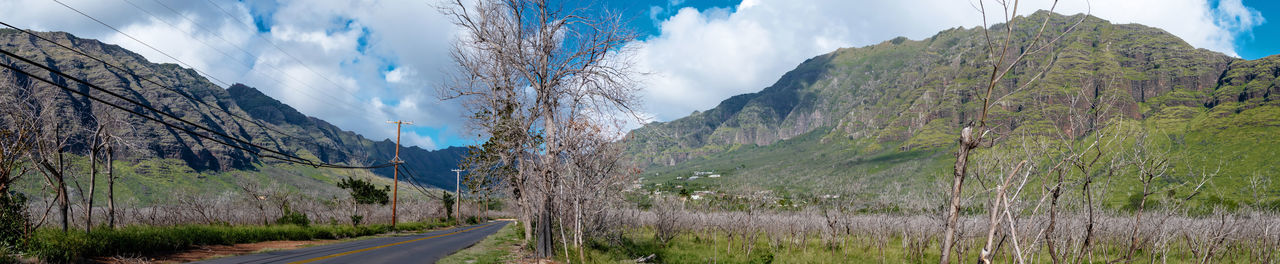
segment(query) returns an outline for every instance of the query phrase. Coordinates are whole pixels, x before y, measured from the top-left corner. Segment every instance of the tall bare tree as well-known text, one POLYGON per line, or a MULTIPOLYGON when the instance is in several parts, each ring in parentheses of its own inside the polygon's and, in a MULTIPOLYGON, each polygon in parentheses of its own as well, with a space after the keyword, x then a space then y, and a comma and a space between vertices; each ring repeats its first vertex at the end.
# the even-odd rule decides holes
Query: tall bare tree
MULTIPOLYGON (((29 164, 44 176, 48 186, 55 190, 57 204, 63 231, 69 231, 70 209, 70 203, 66 175, 66 163, 63 155, 67 150, 68 142, 74 133, 69 133, 67 126, 63 121, 63 109, 59 109, 59 99, 56 93, 48 87, 27 82, 14 78, 20 82, 15 82, 16 89, 6 90, 8 112, 11 117, 9 122, 15 122, 16 126, 30 129, 31 136, 31 144, 25 153, 29 164)), ((43 217, 47 217, 47 211, 43 217)))
POLYGON ((462 30, 451 53, 460 70, 447 86, 444 99, 465 98, 464 104, 473 115, 477 128, 499 141, 504 163, 517 165, 519 173, 511 179, 526 222, 531 219, 532 209, 537 209, 536 234, 525 233, 536 238, 535 248, 538 257, 546 258, 553 254, 551 221, 555 218, 554 202, 566 162, 563 158, 569 149, 563 144, 564 130, 580 113, 630 113, 637 100, 637 88, 628 45, 637 35, 626 28, 620 16, 596 9, 567 7, 562 3, 545 0, 481 0, 472 2, 456 0, 439 9, 462 30))
MULTIPOLYGON (((1035 34, 1029 40, 1015 42, 1016 34, 1015 25, 1018 21, 1019 0, 1006 1, 996 0, 1000 7, 1004 20, 1002 39, 993 38, 988 26, 986 1, 977 1, 977 8, 983 17, 983 32, 986 44, 986 57, 991 62, 989 78, 979 95, 981 104, 979 117, 961 129, 956 161, 954 165, 950 199, 942 240, 940 264, 950 263, 951 252, 954 248, 961 204, 963 184, 968 173, 969 162, 972 151, 984 144, 985 137, 992 132, 987 122, 988 113, 992 106, 1005 96, 996 97, 992 96, 1003 83, 1002 79, 1021 63, 1027 57, 1047 50, 1055 44, 1062 36, 1071 31, 1074 25, 1061 32, 1057 37, 1045 39, 1045 31, 1048 27, 1051 16, 1046 16, 1040 24, 1035 34)), ((1049 68, 1042 68, 1031 75, 1031 80, 1011 89, 1001 89, 1009 94, 1027 87, 1045 73, 1049 68)), ((1050 13, 1056 8, 1058 0, 1053 0, 1050 13)))
POLYGON ((0 195, 7 195, 12 183, 16 181, 28 172, 30 168, 24 165, 28 152, 34 147, 36 134, 38 132, 37 123, 32 121, 25 108, 28 103, 24 98, 25 91, 30 91, 29 87, 20 88, 8 78, 0 78, 0 85, 6 92, 0 94, 0 135, 0 195))

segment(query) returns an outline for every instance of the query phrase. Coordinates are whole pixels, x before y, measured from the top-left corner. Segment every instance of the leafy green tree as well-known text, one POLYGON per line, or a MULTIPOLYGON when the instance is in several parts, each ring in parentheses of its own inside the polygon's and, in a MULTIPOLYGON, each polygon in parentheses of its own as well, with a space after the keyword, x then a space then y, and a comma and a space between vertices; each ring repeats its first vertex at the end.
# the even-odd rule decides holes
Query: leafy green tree
POLYGON ((453 206, 455 202, 455 198, 453 194, 447 192, 443 192, 442 197, 441 195, 442 202, 446 211, 446 219, 452 217, 453 213, 453 206))
POLYGON ((355 207, 360 204, 369 205, 374 204, 385 205, 390 202, 388 193, 390 190, 390 186, 384 186, 380 189, 375 185, 369 181, 348 177, 336 183, 338 187, 348 190, 354 201, 353 208, 353 213, 351 217, 352 226, 358 226, 363 219, 363 216, 358 214, 355 207))
POLYGON ((390 186, 384 186, 380 189, 375 185, 367 180, 355 179, 349 177, 341 180, 337 185, 340 188, 347 189, 355 201, 359 204, 375 204, 386 205, 389 201, 389 196, 390 186))
POLYGON ((276 220, 276 224, 282 225, 289 224, 305 227, 309 226, 311 222, 306 214, 294 210, 286 204, 283 209, 282 216, 276 220))
MULTIPOLYGON (((467 155, 459 166, 467 171, 462 180, 462 184, 466 186, 467 193, 482 204, 479 208, 483 211, 484 215, 488 217, 489 204, 493 196, 502 190, 505 183, 504 178, 518 173, 513 163, 503 160, 504 151, 500 146, 504 140, 492 137, 481 145, 469 146, 467 155)), ((514 190, 519 188, 510 188, 514 190)))
POLYGON ((26 207, 27 200, 25 196, 19 193, 0 193, 0 251, 11 249, 16 249, 29 234, 30 227, 26 207))

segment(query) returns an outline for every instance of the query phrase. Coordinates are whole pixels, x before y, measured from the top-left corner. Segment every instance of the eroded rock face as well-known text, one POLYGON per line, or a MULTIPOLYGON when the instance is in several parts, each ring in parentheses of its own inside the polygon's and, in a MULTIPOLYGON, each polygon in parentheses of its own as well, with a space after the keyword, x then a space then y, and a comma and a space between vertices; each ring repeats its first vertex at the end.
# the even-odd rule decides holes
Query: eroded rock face
MULTIPOLYGON (((390 160, 395 146, 389 141, 375 142, 316 118, 307 116, 287 105, 245 85, 236 84, 224 89, 210 82, 195 71, 172 64, 151 63, 141 56, 120 47, 89 39, 82 39, 64 32, 44 32, 36 34, 127 69, 143 79, 18 31, 0 29, 0 43, 5 49, 139 102, 191 122, 242 140, 284 151, 293 155, 310 156, 327 163, 361 164, 379 164, 390 160), (259 126, 258 121, 272 129, 259 126)), ((194 170, 226 170, 247 169, 261 162, 277 162, 270 159, 261 159, 249 152, 221 144, 120 111, 108 111, 109 107, 25 76, 6 73, 0 77, 0 96, 14 98, 20 92, 32 91, 44 100, 51 100, 63 129, 72 135, 69 144, 73 153, 86 154, 91 143, 93 130, 109 113, 131 125, 128 129, 119 129, 119 134, 134 143, 132 147, 116 157, 126 159, 169 158, 182 160, 194 170)), ((413 147, 401 149, 401 158, 419 161, 405 164, 425 174, 420 176, 426 183, 438 186, 453 186, 453 174, 437 167, 454 167, 465 152, 465 148, 451 148, 435 151, 413 147)), ((54 75, 36 67, 6 57, 0 59, 0 63, 7 63, 84 91, 90 91, 89 87, 54 75)), ((103 95, 106 100, 119 105, 132 105, 124 100, 103 95)), ((381 169, 374 172, 390 177, 392 169, 381 169)))
MULTIPOLYGON (((659 164, 671 165, 704 155, 722 152, 735 145, 766 145, 824 128, 831 128, 828 136, 874 140, 905 149, 953 144, 960 127, 976 120, 990 70, 980 28, 955 28, 920 41, 899 39, 865 47, 841 49, 806 60, 763 91, 731 97, 715 108, 668 122, 650 124, 631 132, 628 151, 640 166, 659 164)), ((1226 102, 1270 103, 1276 89, 1276 58, 1244 61, 1203 49, 1197 49, 1163 30, 1134 24, 1116 25, 1095 17, 1084 17, 1084 21, 1052 47, 1054 59, 1041 53, 1025 58, 992 92, 1000 96, 988 118, 1002 133, 1020 129, 1046 133, 1044 126, 1074 135, 1084 131, 1066 131, 1065 109, 1097 108, 1102 106, 1084 104, 1072 97, 1104 98, 1108 109, 1128 118, 1141 119, 1173 106, 1208 107, 1226 102), (1049 74, 1040 77, 1034 74, 1047 67, 1049 74)), ((1041 11, 1030 16, 1030 22, 1049 17, 1049 32, 1060 32, 1081 19, 1083 15, 1065 16, 1041 11)), ((1015 29, 1030 37, 1040 24, 1021 23, 1015 29)))

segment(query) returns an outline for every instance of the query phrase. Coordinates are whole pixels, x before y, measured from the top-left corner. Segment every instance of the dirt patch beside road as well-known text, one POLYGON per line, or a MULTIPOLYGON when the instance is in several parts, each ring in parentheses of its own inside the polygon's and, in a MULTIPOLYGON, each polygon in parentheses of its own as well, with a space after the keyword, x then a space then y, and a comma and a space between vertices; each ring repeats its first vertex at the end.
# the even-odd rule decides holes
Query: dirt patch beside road
POLYGON ((184 263, 224 256, 242 255, 266 251, 286 250, 337 242, 343 240, 312 240, 308 241, 271 241, 230 245, 207 245, 184 251, 164 253, 151 256, 119 256, 94 259, 94 262, 101 263, 121 264, 144 263, 184 263))

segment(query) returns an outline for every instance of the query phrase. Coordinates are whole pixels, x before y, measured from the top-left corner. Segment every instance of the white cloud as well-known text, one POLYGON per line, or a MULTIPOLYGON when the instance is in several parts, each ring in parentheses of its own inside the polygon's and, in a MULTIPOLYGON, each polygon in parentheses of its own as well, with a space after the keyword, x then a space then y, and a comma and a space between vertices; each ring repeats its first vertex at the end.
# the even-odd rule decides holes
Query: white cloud
MULTIPOLYGON (((454 103, 439 103, 431 86, 451 63, 447 54, 454 28, 430 3, 418 1, 371 1, 367 0, 325 1, 286 0, 274 1, 216 1, 217 8, 204 1, 175 1, 123 0, 128 1, 60 0, 206 73, 211 77, 230 83, 240 82, 259 89, 306 114, 320 118, 373 139, 394 138, 395 129, 382 121, 396 119, 417 121, 416 125, 445 129, 463 122, 454 103), (254 16, 266 19, 271 32, 259 33, 254 26, 254 16)), ((153 62, 176 63, 176 61, 49 0, 9 0, 4 5, 24 7, 0 9, 0 19, 16 26, 43 31, 66 31, 83 38, 93 38, 137 52, 153 62)), ((431 137, 410 133, 405 134, 406 144, 432 149, 440 145, 431 137)))
POLYGON ((391 71, 387 72, 385 78, 387 82, 392 83, 398 83, 402 81, 403 81, 404 77, 405 74, 403 69, 399 68, 391 71))
MULTIPOLYGON (((975 2, 947 0, 891 1, 864 1, 822 0, 812 1, 744 0, 731 15, 724 9, 697 10, 685 8, 660 23, 661 34, 636 43, 638 66, 654 74, 647 82, 644 94, 647 110, 661 120, 669 120, 685 116, 695 110, 709 109, 730 96, 759 91, 804 60, 843 47, 865 46, 900 36, 916 39, 926 38, 942 30, 959 26, 971 27, 981 25, 982 21, 975 2)), ((1239 0, 1224 0, 1211 7, 1207 0, 1131 0, 1096 1, 1061 0, 1057 13, 1073 14, 1091 11, 1093 15, 1118 23, 1139 23, 1164 29, 1184 39, 1191 45, 1234 55, 1234 38, 1261 23, 1263 19, 1258 12, 1243 6, 1239 0)), ((1020 14, 1050 8, 1050 1, 1023 1, 1020 14)), ((994 3, 987 1, 991 13, 994 3)))
POLYGON ((417 133, 408 132, 402 135, 402 140, 401 145, 406 146, 417 146, 429 150, 438 148, 434 139, 429 136, 416 134, 417 133))
MULTIPOLYGON (((216 1, 218 6, 233 13, 231 17, 204 1, 162 1, 182 14, 171 12, 154 1, 128 0, 161 17, 157 20, 129 5, 113 1, 61 0, 158 48, 224 81, 246 83, 308 114, 375 139, 394 137, 394 131, 381 122, 393 119, 414 120, 419 126, 465 128, 457 102, 439 102, 432 88, 452 66, 447 53, 456 29, 427 2, 354 0, 338 1, 275 0, 216 1), (260 33, 253 27, 255 16, 268 19, 270 32, 260 33)), ((682 117, 693 111, 708 109, 729 96, 762 90, 805 59, 841 48, 874 44, 900 35, 919 40, 951 27, 980 25, 981 18, 969 1, 944 0, 878 1, 819 0, 811 1, 745 0, 735 8, 675 9, 681 1, 663 1, 649 10, 660 27, 660 34, 631 44, 639 48, 635 59, 641 69, 653 73, 645 84, 643 114, 660 121, 682 117)), ((1233 40, 1264 21, 1263 17, 1237 0, 1222 0, 1212 7, 1207 0, 1128 0, 1094 1, 1062 0, 1059 13, 1075 14, 1091 9, 1093 14, 1116 23, 1139 23, 1163 28, 1195 46, 1235 55, 1233 40)), ((0 9, 0 17, 7 23, 43 31, 63 31, 120 45, 157 62, 176 62, 53 2, 44 0, 9 0, 5 5, 24 7, 0 9)), ((1023 1, 1022 14, 1048 7, 1049 0, 1023 1)), ((422 136, 414 142, 428 148, 447 144, 422 136)))

